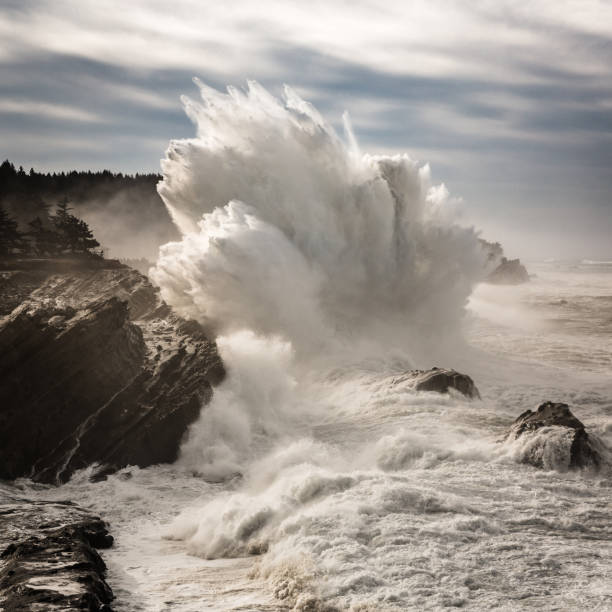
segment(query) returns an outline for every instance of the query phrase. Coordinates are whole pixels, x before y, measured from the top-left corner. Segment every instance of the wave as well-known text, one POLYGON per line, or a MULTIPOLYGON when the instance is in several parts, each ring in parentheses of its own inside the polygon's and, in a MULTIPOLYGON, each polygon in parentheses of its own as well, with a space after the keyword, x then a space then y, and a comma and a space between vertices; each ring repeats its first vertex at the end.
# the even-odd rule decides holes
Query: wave
POLYGON ((330 344, 348 344, 353 352, 361 341, 367 343, 366 353, 375 345, 408 347, 429 336, 444 337, 455 329, 472 288, 482 274, 483 258, 475 230, 455 224, 453 201, 444 185, 433 186, 429 168, 406 155, 380 156, 361 155, 346 121, 347 142, 341 139, 315 108, 287 87, 282 102, 252 81, 245 92, 230 87, 225 95, 198 82, 203 102, 184 99, 186 111, 196 125, 196 138, 172 142, 162 163, 163 179, 158 190, 183 236, 181 241, 163 246, 153 276, 162 289, 165 299, 189 316, 199 319, 221 335, 247 329, 257 334, 282 336, 301 354, 330 350, 330 344))
POLYGON ((269 552, 258 569, 279 597, 307 610, 314 600, 342 597, 342 592, 374 593, 382 584, 375 574, 352 569, 348 586, 339 560, 360 542, 349 530, 329 548, 328 585, 320 578, 317 558, 334 532, 341 533, 338 522, 343 515, 374 524, 388 513, 466 513, 463 503, 396 478, 393 473, 408 467, 422 469, 448 460, 485 455, 463 433, 445 428, 433 435, 403 430, 390 437, 385 427, 373 438, 344 447, 314 439, 312 427, 337 428, 348 441, 363 435, 345 424, 388 410, 451 412, 457 401, 443 396, 407 408, 405 399, 412 391, 388 384, 393 373, 424 362, 438 348, 457 341, 467 298, 484 271, 484 256, 474 229, 457 224, 454 203, 444 185, 433 185, 429 168, 404 155, 362 155, 345 119, 345 138, 341 138, 313 107, 287 87, 280 101, 252 81, 244 92, 231 88, 223 94, 198 82, 203 101, 183 100, 196 129, 196 138, 172 142, 162 163, 163 179, 158 190, 183 237, 163 247, 152 275, 166 300, 184 315, 198 319, 215 334, 229 375, 192 428, 182 450, 178 465, 211 481, 234 479, 230 491, 182 513, 168 529, 167 537, 183 541, 191 553, 210 558, 269 552))
POLYGON ((587 265, 592 265, 601 266, 612 265, 612 260, 597 260, 583 259, 580 264, 587 265))

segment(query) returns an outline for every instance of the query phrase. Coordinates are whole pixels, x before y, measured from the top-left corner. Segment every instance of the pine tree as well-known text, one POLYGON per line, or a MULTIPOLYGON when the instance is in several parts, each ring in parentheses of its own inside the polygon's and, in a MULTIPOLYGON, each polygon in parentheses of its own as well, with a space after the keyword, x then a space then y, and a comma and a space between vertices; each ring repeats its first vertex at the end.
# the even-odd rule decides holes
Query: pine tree
POLYGON ((73 210, 68 205, 70 201, 66 195, 64 198, 58 202, 55 213, 55 217, 61 219, 65 219, 70 216, 69 211, 73 210))
POLYGON ((97 255, 99 254, 91 251, 101 246, 100 244, 95 238, 87 223, 80 219, 75 218, 76 224, 76 233, 78 236, 78 244, 80 251, 84 254, 97 255))
POLYGON ((72 236, 74 232, 70 230, 74 223, 73 219, 76 219, 70 213, 71 208, 68 206, 69 202, 68 198, 65 196, 57 205, 55 214, 52 218, 53 223, 58 231, 61 252, 74 252, 76 244, 75 244, 72 236))
POLYGON ((53 219, 54 224, 60 236, 61 251, 73 254, 86 255, 98 255, 98 253, 93 253, 92 250, 100 246, 99 242, 96 240, 87 223, 73 215, 68 211, 73 210, 68 206, 69 202, 67 196, 59 203, 53 219))
POLYGON ((28 223, 31 229, 27 234, 33 243, 32 248, 35 255, 45 257, 54 256, 60 253, 61 249, 61 236, 55 231, 47 227, 43 222, 40 217, 37 217, 28 223))
POLYGON ((22 235, 19 231, 17 222, 8 215, 2 207, 0 207, 0 255, 9 255, 16 254, 17 252, 25 250, 26 246, 22 235))

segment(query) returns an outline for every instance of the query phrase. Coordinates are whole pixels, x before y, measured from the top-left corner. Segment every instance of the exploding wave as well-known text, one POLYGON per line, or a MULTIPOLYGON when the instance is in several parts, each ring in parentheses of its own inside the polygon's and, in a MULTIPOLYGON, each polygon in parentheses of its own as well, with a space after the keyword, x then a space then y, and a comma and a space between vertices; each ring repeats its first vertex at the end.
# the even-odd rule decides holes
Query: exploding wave
MULTIPOLYGON (((169 529, 167 537, 184 541, 189 552, 210 558, 268 552, 258 570, 279 597, 313 610, 311 596, 330 600, 355 592, 378 598, 383 578, 342 564, 341 559, 359 543, 351 528, 332 544, 328 541, 343 514, 369 530, 388 513, 467 512, 462 505, 392 476, 395 471, 411 465, 427 467, 449 458, 483 454, 455 430, 410 432, 389 438, 385 427, 371 439, 350 426, 341 436, 347 444, 330 444, 313 438, 312 427, 349 414, 366 415, 405 406, 406 389, 390 388, 392 370, 423 364, 427 350, 455 337, 466 300, 483 271, 483 256, 474 230, 455 223, 455 207, 444 185, 433 186, 429 170, 406 155, 372 156, 360 154, 346 118, 344 141, 313 107, 287 87, 281 102, 251 81, 245 93, 229 87, 226 95, 199 83, 203 102, 185 101, 186 110, 197 126, 197 138, 172 143, 163 164, 164 178, 158 189, 183 237, 163 247, 153 275, 167 300, 188 316, 196 318, 215 333, 229 375, 190 432, 178 464, 213 481, 242 477, 241 485, 207 503, 184 511, 169 529), (325 549, 326 562, 316 558, 325 549)), ((440 415, 454 406, 448 396, 428 401, 427 410, 440 415)))
POLYGON ((198 82, 203 101, 184 100, 187 112, 197 126, 197 138, 172 143, 162 164, 164 177, 159 191, 183 236, 182 241, 163 246, 154 276, 167 300, 222 335, 246 328, 257 334, 278 335, 291 342, 294 349, 305 354, 329 349, 330 342, 350 342, 352 352, 360 341, 369 341, 389 349, 390 345, 415 348, 421 338, 448 335, 455 327, 467 298, 482 269, 482 257, 474 231, 454 224, 452 202, 444 185, 432 186, 428 165, 421 166, 406 155, 374 156, 360 155, 345 117, 346 144, 311 105, 286 88, 282 103, 253 81, 245 93, 231 87, 225 95, 198 82))

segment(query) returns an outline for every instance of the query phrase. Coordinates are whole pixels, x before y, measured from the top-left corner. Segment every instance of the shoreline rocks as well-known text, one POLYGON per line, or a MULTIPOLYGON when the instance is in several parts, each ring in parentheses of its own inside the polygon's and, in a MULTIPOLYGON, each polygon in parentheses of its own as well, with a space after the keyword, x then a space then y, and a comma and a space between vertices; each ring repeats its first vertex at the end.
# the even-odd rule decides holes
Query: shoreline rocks
POLYGON ((510 260, 505 257, 503 249, 499 242, 489 242, 483 239, 479 239, 480 245, 486 255, 485 272, 485 282, 493 284, 502 284, 510 285, 521 284, 529 281, 529 275, 524 265, 522 265, 519 259, 510 260))
POLYGON ((414 391, 428 391, 440 393, 448 393, 451 388, 469 398, 473 398, 480 399, 481 397, 478 389, 470 376, 463 374, 452 369, 447 369, 436 367, 426 370, 412 370, 394 379, 393 384, 401 383, 412 380, 414 391))
POLYGON ((22 499, 0 502, 0 609, 10 612, 24 612, 28 610, 88 610, 92 612, 112 612, 110 605, 114 594, 106 581, 106 566, 96 549, 109 548, 114 542, 102 520, 70 502, 45 502, 22 499))
POLYGON ((11 479, 24 476, 46 483, 64 482, 78 469, 99 462, 108 473, 130 464, 142 467, 157 463, 173 462, 177 457, 181 441, 189 425, 198 418, 202 405, 210 401, 213 386, 224 378, 224 369, 214 344, 198 323, 180 318, 161 299, 158 291, 146 277, 127 266, 76 270, 56 274, 39 270, 14 272, 17 279, 4 276, 12 291, 24 286, 28 293, 25 301, 0 321, 0 478, 11 479))
POLYGON ((502 284, 511 285, 522 284, 529 281, 529 275, 524 265, 521 264, 520 259, 509 260, 503 256, 501 262, 487 277, 486 282, 493 284, 502 284))
POLYGON ((536 411, 528 410, 521 414, 513 423, 506 439, 523 441, 524 443, 519 454, 520 461, 539 468, 550 469, 598 468, 603 461, 596 444, 586 431, 584 424, 573 415, 567 404, 547 401, 541 404, 536 411))

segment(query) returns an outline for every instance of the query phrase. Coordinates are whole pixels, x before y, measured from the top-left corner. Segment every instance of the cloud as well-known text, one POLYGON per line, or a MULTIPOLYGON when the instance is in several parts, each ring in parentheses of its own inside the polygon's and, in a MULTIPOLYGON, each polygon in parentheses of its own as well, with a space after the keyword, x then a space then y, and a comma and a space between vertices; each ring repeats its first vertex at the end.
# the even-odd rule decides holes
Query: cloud
POLYGON ((237 0, 229 5, 213 1, 177 0, 170 5, 162 0, 85 0, 77 6, 70 0, 5 0, 0 8, 0 113, 11 119, 0 126, 5 156, 20 156, 16 163, 88 167, 106 166, 128 170, 156 170, 168 139, 190 136, 193 129, 181 110, 179 96, 192 91, 190 79, 196 74, 212 86, 238 85, 253 77, 277 94, 286 81, 340 127, 342 111, 348 109, 362 149, 371 151, 406 150, 417 157, 434 161, 433 171, 485 218, 493 213, 515 222, 512 206, 540 208, 577 206, 610 209, 612 142, 612 3, 593 0, 494 1, 422 0, 403 2, 312 0, 307 3, 237 0), (54 139, 72 145, 54 147, 54 139), (24 143, 39 142, 30 152, 24 143))
POLYGON ((99 115, 73 106, 32 101, 32 100, 0 98, 0 114, 20 114, 41 116, 64 121, 89 122, 98 122, 103 121, 99 115))
POLYGON ((358 62, 365 67, 393 74, 480 78, 503 82, 530 81, 534 78, 519 60, 544 66, 560 62, 578 74, 610 75, 609 50, 606 54, 580 42, 607 41, 612 34, 612 9, 609 3, 585 0, 581 2, 541 0, 537 3, 503 1, 466 3, 458 1, 415 0, 411 2, 331 1, 314 0, 304 3, 234 1, 230 9, 224 3, 176 0, 169 12, 167 3, 156 0, 126 3, 119 0, 83 1, 77 11, 69 0, 23 2, 5 5, 0 23, 5 57, 19 58, 37 52, 84 57, 126 67, 149 69, 187 68, 235 74, 245 69, 257 57, 257 70, 269 75, 280 66, 267 62, 266 46, 313 49, 340 62, 358 62))

